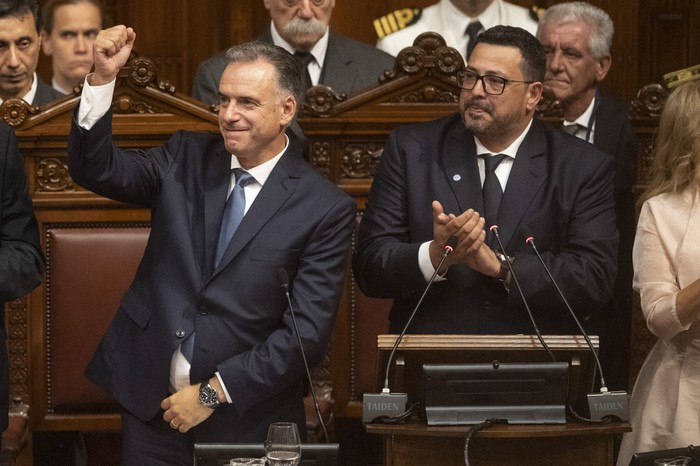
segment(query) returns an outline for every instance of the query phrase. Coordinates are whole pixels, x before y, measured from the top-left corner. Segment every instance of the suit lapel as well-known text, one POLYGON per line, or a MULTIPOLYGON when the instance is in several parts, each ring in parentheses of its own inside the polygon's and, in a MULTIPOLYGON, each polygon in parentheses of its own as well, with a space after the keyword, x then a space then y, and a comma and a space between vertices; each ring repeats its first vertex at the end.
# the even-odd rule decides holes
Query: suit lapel
POLYGON ((353 88, 354 83, 347 80, 354 74, 348 72, 348 68, 352 65, 353 61, 337 47, 337 39, 334 33, 330 31, 328 45, 324 59, 324 65, 319 83, 330 87, 337 92, 344 89, 349 89, 353 88))
POLYGON ((204 242, 196 240, 202 236, 194 235, 195 249, 198 258, 204 258, 206 276, 210 275, 214 269, 215 252, 222 218, 229 187, 231 164, 231 155, 227 152, 222 144, 213 156, 206 170, 204 184, 204 242))
MULTIPOLYGON (((483 213, 483 201, 480 178, 476 158, 476 149, 473 137, 466 129, 459 118, 445 144, 442 160, 446 178, 455 197, 458 208, 456 213, 461 213, 470 208, 483 213)), ((442 206, 447 210, 451 207, 447 205, 442 206)))
POLYGON ((508 180, 501 203, 498 216, 499 232, 503 243, 507 250, 514 250, 511 241, 519 241, 522 239, 514 236, 527 210, 538 192, 542 188, 547 177, 547 159, 545 155, 546 144, 541 122, 534 120, 529 132, 523 141, 516 155, 508 180))

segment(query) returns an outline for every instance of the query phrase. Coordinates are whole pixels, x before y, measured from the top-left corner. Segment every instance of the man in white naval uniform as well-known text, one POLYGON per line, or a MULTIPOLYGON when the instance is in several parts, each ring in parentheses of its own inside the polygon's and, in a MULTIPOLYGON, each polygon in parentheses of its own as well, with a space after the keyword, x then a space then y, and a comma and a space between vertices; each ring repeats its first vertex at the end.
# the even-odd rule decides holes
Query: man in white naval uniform
MULTIPOLYGON (((436 32, 443 36, 447 45, 458 50, 466 60, 467 47, 470 41, 470 35, 466 32, 469 24, 479 22, 480 26, 475 24, 477 34, 495 25, 505 25, 521 27, 534 35, 537 29, 537 22, 526 8, 500 0, 439 0, 439 2, 423 9, 418 20, 402 29, 389 33, 377 41, 376 47, 396 57, 402 49, 413 45, 413 41, 419 34, 429 31, 436 32)), ((390 19, 389 23, 396 23, 390 19)), ((378 33, 382 32, 378 26, 378 33)))

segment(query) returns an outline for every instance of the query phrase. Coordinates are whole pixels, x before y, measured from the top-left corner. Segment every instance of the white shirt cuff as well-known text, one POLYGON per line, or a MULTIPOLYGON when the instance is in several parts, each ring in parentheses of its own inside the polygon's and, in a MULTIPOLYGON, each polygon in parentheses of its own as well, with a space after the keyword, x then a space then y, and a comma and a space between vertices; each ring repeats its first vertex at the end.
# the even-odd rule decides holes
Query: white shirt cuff
MULTIPOLYGON (((436 271, 432 264, 429 253, 429 248, 431 241, 427 241, 429 242, 422 243, 419 249, 418 256, 418 262, 419 268, 425 279, 427 283, 436 271)), ((447 280, 444 277, 437 275, 434 280, 435 282, 447 280)))
POLYGON ((84 82, 78 114, 78 124, 83 128, 87 130, 91 129, 97 121, 108 112, 112 103, 112 99, 116 83, 116 79, 109 83, 101 86, 91 86, 89 83, 93 73, 87 75, 84 82))

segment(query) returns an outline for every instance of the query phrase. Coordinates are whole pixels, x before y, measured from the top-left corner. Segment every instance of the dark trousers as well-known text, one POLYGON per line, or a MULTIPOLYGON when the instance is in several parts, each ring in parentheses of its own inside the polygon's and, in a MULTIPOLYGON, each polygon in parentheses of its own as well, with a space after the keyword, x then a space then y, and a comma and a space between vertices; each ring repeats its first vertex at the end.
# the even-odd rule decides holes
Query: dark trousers
POLYGON ((155 418, 145 422, 133 415, 125 411, 122 415, 123 453, 123 466, 139 466, 143 465, 160 466, 192 466, 194 456, 194 440, 191 432, 183 433, 171 428, 167 422, 163 420, 161 411, 155 418))

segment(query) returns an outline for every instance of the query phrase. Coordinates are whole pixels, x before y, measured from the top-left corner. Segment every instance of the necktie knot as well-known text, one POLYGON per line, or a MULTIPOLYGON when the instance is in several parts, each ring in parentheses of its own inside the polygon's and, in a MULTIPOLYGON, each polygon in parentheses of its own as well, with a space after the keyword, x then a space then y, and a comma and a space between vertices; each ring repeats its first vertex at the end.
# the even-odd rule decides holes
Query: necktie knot
POLYGON ((244 187, 246 186, 255 179, 246 171, 241 168, 234 168, 233 171, 234 172, 236 181, 235 184, 244 187))
POLYGON ((562 125, 562 130, 572 135, 577 136, 579 135, 580 131, 586 129, 584 126, 578 123, 572 123, 574 124, 566 125, 562 125))
POLYGON ((294 56, 304 68, 310 63, 314 60, 314 56, 309 52, 305 52, 295 51, 294 56))
POLYGON ((501 162, 507 155, 501 154, 496 154, 492 155, 486 154, 482 154, 481 157, 483 158, 485 165, 485 169, 486 173, 494 173, 496 169, 501 162))

